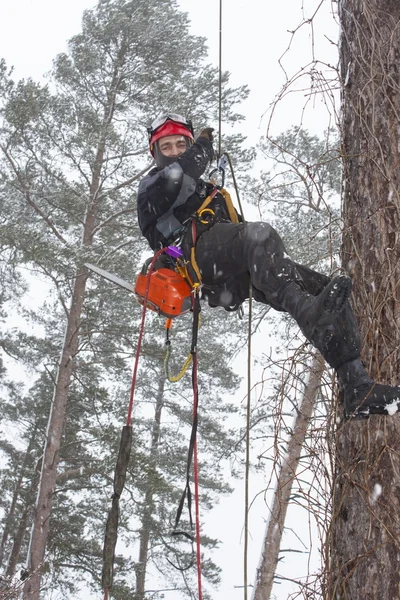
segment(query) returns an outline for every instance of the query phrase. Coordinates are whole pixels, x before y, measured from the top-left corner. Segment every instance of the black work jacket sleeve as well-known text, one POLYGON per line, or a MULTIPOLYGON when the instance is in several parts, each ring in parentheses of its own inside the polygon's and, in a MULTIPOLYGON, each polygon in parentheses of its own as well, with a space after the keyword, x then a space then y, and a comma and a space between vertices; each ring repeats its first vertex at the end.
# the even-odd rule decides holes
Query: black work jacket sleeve
POLYGON ((167 243, 172 234, 180 228, 183 222, 191 216, 200 206, 201 200, 195 193, 197 183, 204 172, 213 155, 212 143, 206 138, 201 137, 172 164, 160 170, 156 168, 150 171, 140 182, 138 191, 137 206, 139 226, 143 234, 147 239, 154 250, 167 243))

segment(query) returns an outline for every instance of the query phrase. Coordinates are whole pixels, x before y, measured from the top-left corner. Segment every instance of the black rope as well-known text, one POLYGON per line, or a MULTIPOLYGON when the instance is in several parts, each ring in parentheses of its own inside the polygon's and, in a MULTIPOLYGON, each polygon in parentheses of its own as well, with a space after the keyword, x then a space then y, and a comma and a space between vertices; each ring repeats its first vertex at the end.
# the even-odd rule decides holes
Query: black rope
MULTIPOLYGON (((191 432, 188 450, 186 468, 186 482, 178 507, 175 519, 175 523, 171 535, 174 536, 183 535, 193 543, 195 539, 192 534, 177 528, 181 519, 186 499, 187 500, 188 514, 189 516, 190 530, 193 531, 192 500, 192 493, 190 485, 190 478, 195 444, 197 435, 198 419, 198 390, 196 374, 196 361, 193 359, 192 376, 192 382, 194 397, 193 415, 191 432)), ((193 307, 192 338, 191 347, 191 352, 194 359, 197 352, 197 347, 200 310, 201 310, 199 293, 194 290, 193 307)), ((177 569, 182 570, 182 568, 174 565, 177 569)), ((194 550, 192 546, 193 555, 194 550)))

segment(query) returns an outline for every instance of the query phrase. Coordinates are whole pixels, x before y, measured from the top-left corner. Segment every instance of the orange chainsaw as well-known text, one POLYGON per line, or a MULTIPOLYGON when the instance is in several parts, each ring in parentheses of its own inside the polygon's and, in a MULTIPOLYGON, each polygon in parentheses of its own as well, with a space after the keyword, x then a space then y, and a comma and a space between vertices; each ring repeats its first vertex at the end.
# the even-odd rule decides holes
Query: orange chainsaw
POLYGON ((170 319, 174 318, 191 310, 192 306, 192 301, 191 288, 182 275, 171 269, 162 267, 149 273, 148 268, 153 258, 149 258, 144 264, 140 272, 134 285, 113 274, 106 271, 98 266, 87 263, 84 265, 92 271, 98 274, 107 280, 135 294, 137 300, 142 306, 145 302, 147 286, 149 286, 146 306, 157 313, 170 319))

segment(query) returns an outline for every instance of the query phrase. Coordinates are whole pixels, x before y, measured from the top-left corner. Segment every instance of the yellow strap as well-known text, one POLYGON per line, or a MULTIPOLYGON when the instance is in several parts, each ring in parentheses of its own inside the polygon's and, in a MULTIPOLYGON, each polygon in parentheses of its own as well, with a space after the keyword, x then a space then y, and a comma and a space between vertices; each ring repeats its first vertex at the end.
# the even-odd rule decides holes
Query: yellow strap
MULTIPOLYGON (((188 355, 183 365, 181 370, 178 375, 174 376, 170 374, 169 369, 169 360, 171 352, 171 344, 167 344, 165 356, 164 361, 164 371, 167 378, 171 383, 174 383, 180 381, 186 372, 191 363, 193 358, 193 354, 191 353, 188 355)), ((198 326, 200 326, 200 313, 198 319, 198 326)))
POLYGON ((198 210, 196 214, 199 215, 210 203, 218 191, 219 190, 214 189, 210 195, 205 199, 203 203, 198 210))
MULTIPOLYGON (((194 245, 191 249, 191 261, 190 259, 191 265, 192 267, 195 272, 198 279, 199 284, 202 280, 200 272, 195 256, 195 247, 194 245)), ((195 285, 194 283, 193 288, 195 285)))
MULTIPOLYGON (((222 188, 218 191, 221 193, 225 200, 231 222, 235 223, 239 223, 239 221, 236 210, 234 208, 232 200, 230 195, 226 189, 222 188)), ((198 216, 210 203, 216 194, 216 190, 212 190, 214 191, 205 199, 203 203, 197 211, 198 216)))
POLYGON ((174 376, 170 375, 168 367, 168 362, 170 353, 168 347, 167 349, 164 361, 164 369, 167 379, 172 383, 174 383, 180 381, 186 372, 192 360, 192 354, 189 354, 184 363, 182 368, 180 372, 177 376, 174 376))
POLYGON ((181 260, 183 259, 179 259, 176 264, 176 269, 181 276, 186 280, 193 290, 196 285, 192 280, 188 272, 187 265, 181 260))
POLYGON ((230 194, 223 187, 220 191, 220 192, 223 196, 225 200, 230 218, 230 220, 234 223, 239 223, 239 221, 236 210, 234 208, 232 200, 230 194))

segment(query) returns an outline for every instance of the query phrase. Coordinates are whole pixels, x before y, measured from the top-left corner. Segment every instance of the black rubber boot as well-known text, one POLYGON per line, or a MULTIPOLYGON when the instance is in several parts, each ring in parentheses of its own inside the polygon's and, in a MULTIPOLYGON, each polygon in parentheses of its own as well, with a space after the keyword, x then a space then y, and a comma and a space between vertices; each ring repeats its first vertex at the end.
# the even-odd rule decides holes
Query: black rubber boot
MULTIPOLYGON (((294 317, 306 338, 319 350, 329 365, 335 369, 344 393, 344 409, 346 418, 367 418, 370 414, 393 415, 400 410, 400 387, 375 383, 367 373, 361 361, 361 343, 358 325, 348 300, 351 290, 351 280, 347 277, 338 277, 326 282, 322 281, 315 291, 320 290, 317 296, 312 296, 302 290, 301 283, 291 282, 284 287, 278 297, 283 308, 294 317)), ((308 291, 313 291, 308 283, 304 277, 308 291)))
POLYGON ((361 342, 358 325, 349 303, 345 307, 337 317, 333 325, 334 332, 327 344, 319 349, 327 362, 337 373, 344 396, 344 410, 346 418, 356 417, 361 418, 367 418, 371 414, 377 414, 390 415, 396 413, 400 407, 400 387, 396 387, 375 383, 365 370, 360 358, 361 342))
POLYGON ((322 352, 335 332, 334 324, 338 315, 344 308, 351 292, 352 283, 350 277, 340 276, 330 280, 318 295, 314 296, 305 292, 298 282, 289 282, 278 294, 278 299, 282 307, 295 319, 306 338, 322 352))
POLYGON ((345 363, 336 369, 340 382, 343 387, 344 395, 344 406, 346 418, 356 417, 363 418, 367 418, 371 414, 392 415, 400 410, 400 387, 396 387, 382 384, 375 383, 368 375, 360 359, 358 358, 345 363))

